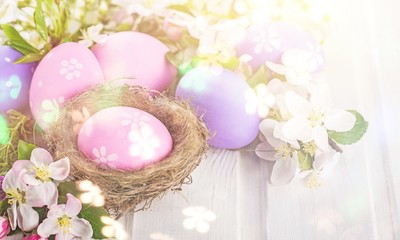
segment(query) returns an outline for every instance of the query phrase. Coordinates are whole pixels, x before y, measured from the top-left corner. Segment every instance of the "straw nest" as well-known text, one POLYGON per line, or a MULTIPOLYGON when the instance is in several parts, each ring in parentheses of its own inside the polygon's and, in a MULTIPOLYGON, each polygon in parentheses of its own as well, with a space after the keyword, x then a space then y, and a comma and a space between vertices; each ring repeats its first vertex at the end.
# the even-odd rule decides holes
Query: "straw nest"
POLYGON ((183 101, 177 101, 160 93, 151 93, 147 90, 140 87, 120 86, 106 85, 96 87, 81 94, 70 101, 60 111, 60 118, 46 131, 45 139, 57 158, 68 157, 71 163, 71 176, 76 180, 89 180, 100 187, 105 198, 105 206, 114 216, 118 217, 125 213, 141 210, 148 208, 156 197, 160 197, 169 190, 179 189, 183 183, 191 183, 190 174, 198 165, 208 148, 207 141, 209 134, 203 122, 197 118, 187 103, 183 101), (141 109, 157 117, 168 129, 172 137, 174 146, 170 154, 161 162, 148 166, 141 170, 129 172, 100 168, 81 154, 77 146, 77 131, 71 130, 78 125, 72 113, 86 108, 91 115, 103 109, 115 106, 126 106, 141 109))

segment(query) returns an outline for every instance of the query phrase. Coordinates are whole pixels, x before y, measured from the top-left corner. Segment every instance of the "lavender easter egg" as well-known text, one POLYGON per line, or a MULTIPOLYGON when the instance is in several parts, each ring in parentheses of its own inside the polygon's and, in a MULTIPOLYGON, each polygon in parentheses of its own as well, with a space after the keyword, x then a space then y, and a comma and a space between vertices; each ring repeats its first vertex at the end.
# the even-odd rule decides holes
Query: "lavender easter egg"
POLYGON ((320 68, 323 64, 323 55, 321 46, 319 44, 311 34, 289 23, 281 22, 275 22, 268 25, 259 25, 250 27, 247 31, 244 38, 242 40, 238 45, 236 49, 237 55, 241 56, 244 55, 248 55, 252 58, 249 62, 253 69, 257 69, 268 61, 275 63, 281 63, 281 57, 285 50, 296 48, 310 51, 320 58, 320 68))
POLYGON ((203 116, 203 120, 213 136, 209 141, 210 146, 220 148, 233 149, 242 147, 252 142, 257 137, 260 118, 253 106, 258 103, 253 102, 256 97, 254 92, 246 82, 245 80, 235 73, 225 69, 211 68, 198 68, 193 69, 183 76, 177 87, 176 97, 188 100, 199 116, 203 116))
POLYGON ((91 116, 83 125, 78 135, 78 147, 82 153, 101 167, 110 169, 127 170, 137 170, 149 165, 163 160, 170 152, 172 148, 172 138, 167 128, 154 116, 144 111, 135 108, 127 107, 111 107, 100 111, 91 116))
POLYGON ((175 78, 177 73, 176 68, 167 61, 165 54, 170 50, 161 41, 147 34, 136 32, 120 32, 109 35, 106 41, 95 45, 92 49, 102 68, 106 80, 115 80, 135 86, 137 85, 146 87, 153 90, 162 91, 166 89, 175 78))
POLYGON ((32 78, 33 73, 36 65, 35 63, 23 64, 15 64, 14 62, 20 58, 23 55, 9 46, 0 46, 0 111, 6 112, 11 109, 19 111, 24 111, 28 109, 29 105, 29 90, 32 78))
POLYGON ((74 96, 81 93, 94 86, 104 82, 104 78, 100 66, 95 57, 90 50, 77 43, 70 42, 59 45, 50 51, 42 60, 39 64, 33 76, 30 92, 30 101, 32 114, 41 128, 45 130, 53 122, 58 119, 59 109, 65 102, 74 96))

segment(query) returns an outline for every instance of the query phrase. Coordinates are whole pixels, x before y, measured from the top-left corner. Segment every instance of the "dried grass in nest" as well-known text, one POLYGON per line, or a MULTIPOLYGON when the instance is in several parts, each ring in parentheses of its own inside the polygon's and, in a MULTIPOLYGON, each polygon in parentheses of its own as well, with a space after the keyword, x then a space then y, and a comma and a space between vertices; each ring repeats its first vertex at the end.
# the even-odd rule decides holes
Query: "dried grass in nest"
POLYGON ((209 134, 203 122, 197 118, 188 104, 182 101, 177 101, 160 93, 151 96, 148 91, 140 87, 131 87, 127 86, 117 87, 110 84, 106 84, 87 91, 68 102, 60 112, 60 117, 46 132, 45 139, 56 158, 69 157, 71 164, 71 175, 77 180, 88 179, 101 188, 106 200, 105 205, 109 212, 118 217, 125 213, 141 210, 149 207, 154 199, 163 195, 170 189, 179 189, 183 183, 191 183, 190 174, 200 162, 208 148, 207 141, 209 134), (116 106, 126 106, 141 109, 157 117, 168 129, 172 137, 174 146, 170 154, 162 161, 138 171, 124 172, 100 168, 81 154, 77 146, 77 131, 71 131, 77 123, 71 116, 73 112, 80 111, 84 108, 92 115, 100 110, 116 106), (135 209, 139 203, 141 209, 135 209))

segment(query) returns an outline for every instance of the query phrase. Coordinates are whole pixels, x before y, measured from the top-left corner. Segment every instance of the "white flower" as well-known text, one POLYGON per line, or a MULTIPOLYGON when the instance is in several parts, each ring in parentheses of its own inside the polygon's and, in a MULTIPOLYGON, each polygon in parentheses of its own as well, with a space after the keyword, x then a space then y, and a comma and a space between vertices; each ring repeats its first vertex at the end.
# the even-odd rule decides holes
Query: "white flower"
POLYGON ((267 32, 268 31, 261 31, 263 30, 259 31, 257 35, 253 37, 253 42, 256 43, 254 50, 254 53, 259 54, 262 52, 270 53, 280 49, 281 48, 283 44, 281 39, 277 33, 271 30, 267 32))
POLYGON ((130 154, 135 157, 139 157, 144 160, 152 160, 156 154, 156 150, 160 147, 161 143, 159 138, 155 135, 153 129, 149 125, 145 125, 139 128, 132 128, 129 134, 129 138, 131 142, 130 154))
POLYGON ((209 221, 210 222, 211 222, 215 221, 216 217, 216 215, 211 211, 210 211, 203 207, 189 207, 185 209, 184 208, 183 213, 183 214, 188 217, 184 220, 183 225, 185 228, 190 230, 195 229, 199 232, 201 233, 205 233, 209 231, 210 227, 209 221))
POLYGON ((6 199, 11 206, 11 207, 6 210, 10 221, 11 230, 15 230, 17 226, 24 231, 31 231, 36 228, 39 222, 39 215, 32 207, 40 207, 52 205, 57 198, 55 194, 58 191, 53 183, 45 183, 38 186, 29 186, 24 183, 22 178, 26 173, 26 168, 18 172, 18 169, 11 169, 6 175, 2 184, 2 188, 6 194, 6 199))
POLYGON ((108 156, 106 147, 102 146, 101 145, 100 149, 94 148, 92 151, 93 155, 97 158, 93 161, 98 164, 99 164, 99 166, 106 168, 108 168, 115 169, 116 167, 113 162, 118 159, 118 155, 116 154, 111 154, 109 155, 108 156))
POLYGON ((7 24, 12 22, 18 19, 19 15, 20 15, 21 11, 18 6, 18 0, 2 0, 0 3, 0 24, 7 24))
POLYGON ((131 127, 138 128, 143 126, 147 124, 147 122, 151 120, 149 117, 138 112, 135 112, 132 114, 123 113, 122 117, 125 118, 121 121, 121 125, 124 126, 131 125, 131 127))
POLYGON ((65 75, 65 79, 67 80, 71 80, 75 78, 80 78, 81 74, 81 70, 83 69, 83 64, 82 64, 75 58, 68 59, 70 60, 65 59, 60 63, 61 67, 60 72, 59 70, 60 75, 65 75))
POLYGON ((57 181, 61 181, 65 180, 68 176, 70 172, 70 162, 68 158, 63 158, 59 160, 54 162, 53 158, 47 150, 40 148, 36 148, 32 151, 30 161, 26 160, 20 160, 14 163, 13 168, 16 171, 26 170, 26 174, 23 176, 23 180, 26 184, 35 186, 40 185, 44 183, 52 182, 53 180, 57 181))
POLYGON ((308 83, 311 79, 313 74, 322 64, 323 59, 319 54, 308 50, 302 49, 298 49, 294 48, 285 51, 281 58, 282 64, 278 64, 271 62, 267 62, 267 66, 273 71, 277 73, 285 76, 288 82, 294 85, 302 85, 308 83))
POLYGON ((77 182, 78 188, 83 192, 80 196, 80 199, 82 203, 87 204, 91 204, 98 207, 103 206, 104 206, 105 200, 105 199, 99 186, 93 184, 90 180, 84 180, 82 181, 77 182))
POLYGON ((51 207, 47 215, 47 218, 39 225, 38 229, 38 233, 41 237, 45 237, 47 238, 51 235, 56 235, 56 239, 63 239, 67 240, 76 239, 91 239, 93 232, 92 226, 90 224, 87 220, 77 217, 82 208, 82 204, 77 198, 70 194, 67 194, 67 200, 66 204, 62 204, 51 207))
POLYGON ((101 24, 96 24, 98 25, 90 26, 86 31, 82 30, 82 35, 83 33, 82 39, 78 43, 88 48, 92 46, 94 42, 95 43, 101 43, 106 41, 107 37, 107 35, 105 34, 101 34, 101 32, 103 29, 103 25, 101 24))
POLYGON ((300 147, 294 141, 294 146, 288 143, 280 140, 276 138, 273 134, 274 130, 279 123, 277 121, 270 119, 264 119, 260 124, 260 131, 264 136, 266 140, 259 144, 256 148, 256 154, 261 158, 270 161, 275 161, 272 171, 271 178, 271 182, 274 184, 281 185, 290 182, 298 171, 299 167, 298 158, 296 149, 300 147))
POLYGON ((275 104, 275 98, 273 94, 269 92, 268 87, 264 84, 258 84, 255 88, 255 95, 253 90, 249 91, 246 91, 245 96, 246 102, 247 100, 246 107, 246 111, 247 113, 252 114, 258 111, 258 115, 262 118, 266 118, 268 115, 270 108, 272 108, 275 104))
POLYGON ((279 126, 281 127, 275 129, 274 136, 286 141, 292 141, 299 140, 305 143, 313 140, 320 149, 325 151, 329 149, 328 142, 328 135, 327 130, 331 130, 339 132, 349 131, 354 126, 356 119, 354 115, 347 111, 339 109, 332 109, 328 94, 327 92, 322 90, 314 92, 309 100, 291 91, 287 92, 285 95, 285 102, 288 110, 292 117, 286 122, 279 126))

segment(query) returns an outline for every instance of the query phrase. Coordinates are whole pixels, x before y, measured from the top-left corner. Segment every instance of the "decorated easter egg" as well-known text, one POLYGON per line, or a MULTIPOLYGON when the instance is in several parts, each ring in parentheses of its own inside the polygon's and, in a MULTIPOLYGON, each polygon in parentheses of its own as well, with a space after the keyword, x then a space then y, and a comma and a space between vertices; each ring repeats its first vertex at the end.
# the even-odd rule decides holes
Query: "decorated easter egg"
POLYGON ((281 22, 275 22, 268 25, 259 25, 250 27, 242 40, 238 45, 236 51, 239 56, 247 55, 251 57, 249 64, 255 69, 257 69, 268 61, 275 63, 281 63, 281 57, 285 50, 296 48, 297 49, 307 50, 315 54, 321 67, 323 64, 323 56, 322 49, 320 45, 311 34, 289 23, 281 22))
POLYGON ((176 68, 167 61, 165 54, 170 50, 161 41, 149 35, 138 32, 121 32, 110 35, 105 42, 96 44, 92 49, 102 68, 106 80, 116 80, 134 86, 138 85, 146 87, 153 90, 162 91, 166 89, 175 78, 177 73, 176 68))
POLYGON ((83 125, 78 135, 78 147, 82 153, 101 167, 105 168, 123 170, 137 170, 149 165, 163 160, 170 152, 172 148, 172 138, 167 128, 154 116, 144 111, 135 108, 127 107, 111 107, 100 111, 91 116, 83 125))
POLYGON ((96 85, 104 82, 104 78, 100 66, 95 57, 90 50, 77 43, 70 42, 61 44, 50 51, 42 60, 39 64, 33 76, 30 92, 30 102, 32 114, 39 125, 42 129, 46 129, 51 123, 57 120, 60 107, 68 100, 74 96, 81 93, 90 88, 96 85))
POLYGON ((191 70, 182 77, 177 87, 176 96, 188 100, 199 116, 203 116, 203 120, 213 136, 209 141, 209 145, 219 148, 233 149, 242 147, 252 142, 257 137, 260 118, 257 112, 257 98, 254 92, 246 82, 245 80, 235 73, 228 70, 215 67, 206 68, 202 67, 198 67, 191 70))
POLYGON ((23 111, 29 108, 29 90, 32 78, 33 73, 35 68, 36 63, 22 64, 15 64, 14 62, 20 58, 23 55, 9 46, 0 46, 0 111, 6 112, 11 109, 19 111, 23 111))

